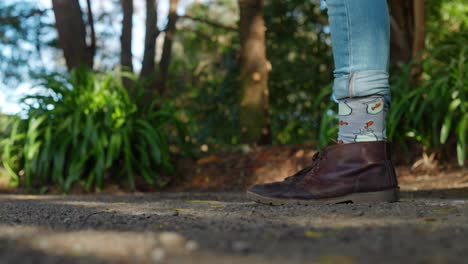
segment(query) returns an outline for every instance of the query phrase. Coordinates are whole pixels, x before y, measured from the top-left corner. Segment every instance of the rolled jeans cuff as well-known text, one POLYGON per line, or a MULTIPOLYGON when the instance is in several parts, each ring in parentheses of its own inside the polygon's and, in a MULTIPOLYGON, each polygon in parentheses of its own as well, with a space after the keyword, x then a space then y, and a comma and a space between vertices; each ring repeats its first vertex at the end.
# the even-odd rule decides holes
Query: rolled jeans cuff
POLYGON ((388 108, 391 100, 389 84, 389 76, 388 72, 384 71, 368 70, 370 71, 364 71, 354 72, 335 78, 334 82, 332 99, 336 102, 342 99, 357 97, 363 97, 375 95, 384 96, 385 104, 388 108))

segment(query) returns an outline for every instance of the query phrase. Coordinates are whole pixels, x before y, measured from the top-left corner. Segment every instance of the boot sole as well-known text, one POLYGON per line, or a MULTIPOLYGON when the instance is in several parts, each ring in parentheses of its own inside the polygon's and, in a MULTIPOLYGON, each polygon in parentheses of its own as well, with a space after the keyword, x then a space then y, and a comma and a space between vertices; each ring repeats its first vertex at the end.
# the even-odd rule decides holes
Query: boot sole
POLYGON ((256 202, 269 205, 284 205, 288 204, 295 205, 293 204, 302 205, 320 205, 329 204, 352 203, 364 203, 387 202, 397 202, 399 199, 399 188, 382 191, 362 193, 354 193, 347 195, 338 197, 318 199, 314 200, 294 199, 289 199, 275 198, 264 196, 248 191, 247 192, 247 198, 256 202))

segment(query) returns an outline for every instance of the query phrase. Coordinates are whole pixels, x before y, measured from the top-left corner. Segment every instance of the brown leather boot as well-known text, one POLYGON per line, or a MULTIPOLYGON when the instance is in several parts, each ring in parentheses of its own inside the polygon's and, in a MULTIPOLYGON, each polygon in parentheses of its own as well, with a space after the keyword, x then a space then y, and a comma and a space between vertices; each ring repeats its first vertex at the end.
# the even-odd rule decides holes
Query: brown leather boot
POLYGON ((355 203, 366 202, 394 202, 398 200, 399 189, 390 153, 390 143, 383 141, 363 142, 329 146, 322 151, 314 155, 312 164, 302 170, 280 182, 253 185, 247 192, 248 198, 261 203, 279 205, 291 203, 296 204, 330 204, 351 202, 355 203))

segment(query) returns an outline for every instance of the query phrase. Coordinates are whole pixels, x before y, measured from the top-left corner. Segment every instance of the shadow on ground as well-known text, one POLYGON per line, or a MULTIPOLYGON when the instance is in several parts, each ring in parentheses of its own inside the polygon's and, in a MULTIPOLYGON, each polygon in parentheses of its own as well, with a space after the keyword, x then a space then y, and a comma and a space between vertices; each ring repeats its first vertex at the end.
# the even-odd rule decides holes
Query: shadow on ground
POLYGON ((422 263, 456 263, 468 258, 465 238, 468 234, 468 188, 419 191, 402 191, 402 202, 378 204, 350 204, 311 206, 280 206, 276 207, 259 205, 246 200, 243 193, 162 193, 113 196, 107 195, 79 196, 36 196, 6 195, 0 196, 0 233, 1 257, 16 263, 78 263, 97 263, 108 262, 131 263, 136 261, 144 263, 304 263, 355 263, 368 262, 391 263, 398 261, 422 263), (181 234, 185 239, 198 245, 188 253, 184 248, 187 244, 175 244, 170 248, 161 248, 157 241, 161 233, 167 231, 181 234))
POLYGON ((407 198, 416 198, 423 199, 429 197, 433 198, 448 199, 455 199, 468 200, 468 187, 463 187, 465 188, 450 188, 442 189, 422 190, 412 191, 406 190, 401 192, 402 197, 407 198))

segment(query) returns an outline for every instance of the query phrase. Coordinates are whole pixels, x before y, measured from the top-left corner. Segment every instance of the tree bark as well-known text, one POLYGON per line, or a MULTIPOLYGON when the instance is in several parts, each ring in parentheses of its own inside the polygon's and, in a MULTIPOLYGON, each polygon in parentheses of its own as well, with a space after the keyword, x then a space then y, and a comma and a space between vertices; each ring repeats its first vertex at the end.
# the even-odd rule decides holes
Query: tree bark
MULTIPOLYGON (((424 0, 415 0, 411 1, 401 0, 393 0, 389 2, 391 14, 391 38, 392 65, 397 65, 401 63, 410 63, 412 60, 419 61, 423 58, 421 53, 425 47, 425 7, 424 0)), ((413 69, 413 74, 418 76, 421 72, 421 68, 420 65, 416 65, 413 69)))
POLYGON ((176 23, 178 18, 177 14, 178 0, 170 0, 170 8, 168 16, 168 21, 165 33, 163 48, 159 65, 159 74, 157 84, 157 89, 160 94, 164 94, 166 87, 166 82, 168 75, 172 51, 173 42, 174 40, 176 28, 176 23))
POLYGON ((241 89, 240 116, 241 138, 244 143, 250 143, 267 144, 271 142, 268 90, 268 73, 271 67, 266 57, 265 36, 265 24, 263 16, 263 10, 264 0, 239 0, 240 16, 240 45, 241 43, 240 57, 241 75, 240 73, 241 89))
POLYGON ((391 57, 392 61, 392 65, 397 65, 402 62, 407 63, 411 60, 412 56, 413 21, 412 22, 413 14, 413 6, 411 1, 401 0, 391 0, 389 4, 391 12, 391 42, 392 50, 391 48, 392 55, 391 57))
POLYGON ((127 70, 133 72, 132 53, 132 34, 133 20, 132 22, 133 14, 133 0, 121 0, 121 2, 123 13, 122 29, 121 40, 121 65, 127 70))
POLYGON ((146 22, 145 45, 142 65, 142 69, 140 75, 144 78, 149 76, 155 73, 155 59, 156 43, 156 39, 159 33, 157 26, 157 0, 146 0, 146 22))
POLYGON ((69 70, 73 69, 80 65, 83 65, 89 68, 93 68, 93 60, 94 56, 92 47, 88 47, 86 43, 86 28, 83 19, 83 14, 78 0, 52 0, 53 7, 56 23, 56 27, 58 32, 59 44, 63 51, 67 66, 69 70))
POLYGON ((91 0, 87 0, 87 13, 88 25, 90 29, 90 36, 91 42, 88 48, 90 55, 91 53, 92 59, 95 56, 97 47, 96 42, 96 36, 94 22, 94 16, 92 11, 91 0))
POLYGON ((425 7, 424 0, 414 0, 413 5, 414 3, 414 35, 412 49, 412 58, 418 63, 413 67, 412 72, 413 76, 417 79, 420 79, 423 71, 422 67, 421 62, 425 55, 421 53, 425 48, 425 7))

